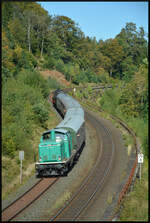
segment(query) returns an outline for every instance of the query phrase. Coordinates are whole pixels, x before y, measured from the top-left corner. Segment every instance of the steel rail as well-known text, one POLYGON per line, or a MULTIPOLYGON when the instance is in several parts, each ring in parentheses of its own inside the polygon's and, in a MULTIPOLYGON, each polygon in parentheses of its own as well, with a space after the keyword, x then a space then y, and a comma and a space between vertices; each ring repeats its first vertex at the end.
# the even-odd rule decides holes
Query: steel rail
MULTIPOLYGON (((107 177, 110 172, 112 164, 113 164, 114 152, 115 149, 111 134, 110 133, 108 129, 101 123, 100 122, 101 126, 107 135, 108 136, 111 138, 111 143, 112 153, 110 154, 111 158, 108 165, 107 164, 107 169, 105 169, 105 174, 103 174, 103 176, 98 182, 95 189, 94 190, 90 195, 90 196, 86 201, 80 208, 78 212, 77 212, 73 218, 69 219, 69 220, 73 221, 77 219, 83 212, 89 204, 91 200, 93 200, 97 191, 101 189, 107 177)), ((95 164, 87 177, 83 182, 79 188, 73 195, 70 200, 66 202, 64 206, 60 209, 58 211, 50 220, 51 221, 53 221, 57 219, 64 211, 65 213, 65 209, 68 208, 81 193, 81 192, 84 193, 85 189, 88 188, 89 184, 89 182, 94 182, 90 179, 94 177, 94 170, 95 172, 97 168, 101 158, 101 153, 99 153, 98 159, 97 159, 95 164)), ((94 126, 96 129, 98 139, 98 131, 96 127, 94 126)), ((97 123, 99 122, 95 117, 95 119, 97 123)), ((95 174, 96 176, 96 173, 95 174)))
POLYGON ((2 213, 3 212, 15 203, 20 199, 31 190, 33 189, 31 188, 33 188, 38 184, 39 184, 42 179, 41 179, 38 181, 31 187, 21 195, 12 202, 7 206, 6 207, 2 209, 2 213))
MULTIPOLYGON (((132 129, 128 127, 128 125, 124 123, 121 119, 115 116, 110 114, 110 117, 116 121, 128 131, 131 136, 132 134, 132 136, 134 140, 134 142, 136 153, 135 161, 134 162, 129 176, 127 180, 120 193, 119 192, 119 197, 117 203, 118 207, 120 205, 127 192, 128 192, 131 184, 132 184, 133 180, 133 177, 134 179, 137 173, 139 168, 138 163, 138 153, 142 152, 141 151, 140 146, 140 144, 136 136, 136 135, 132 129)), ((99 106, 95 105, 98 111, 102 112, 102 110, 99 106)), ((117 211, 112 215, 114 216, 111 216, 109 220, 112 220, 115 216, 117 211)), ((91 102, 90 105, 91 107, 91 102)))
POLYGON ((112 137, 112 135, 111 135, 109 130, 101 123, 101 125, 105 131, 106 131, 108 136, 111 138, 112 144, 112 150, 111 159, 109 163, 108 167, 105 174, 100 182, 98 183, 96 188, 92 195, 90 196, 88 200, 82 208, 76 215, 73 220, 73 221, 77 220, 77 219, 88 205, 90 202, 94 197, 96 193, 97 192, 98 192, 103 185, 105 181, 105 180, 109 173, 111 169, 113 162, 114 155, 115 149, 114 143, 112 137))
POLYGON ((56 183, 59 178, 51 178, 51 180, 47 178, 45 178, 40 180, 28 190, 22 195, 9 205, 4 209, 3 208, 2 215, 2 221, 9 221, 16 217, 18 215, 23 211, 35 201, 46 191, 55 183, 56 183), (41 186, 43 187, 43 189, 40 187, 41 186), (50 181, 52 182, 47 182, 50 181), (40 185, 41 183, 42 185, 40 185))

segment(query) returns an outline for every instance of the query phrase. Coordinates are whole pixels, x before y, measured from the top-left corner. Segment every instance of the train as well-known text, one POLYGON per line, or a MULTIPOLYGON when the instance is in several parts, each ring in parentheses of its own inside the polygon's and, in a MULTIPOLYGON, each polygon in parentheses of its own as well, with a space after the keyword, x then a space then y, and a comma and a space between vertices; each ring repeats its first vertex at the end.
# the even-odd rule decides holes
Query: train
POLYGON ((40 139, 40 143, 38 149, 38 154, 39 160, 35 163, 36 177, 45 177, 67 175, 69 171, 77 161, 85 145, 86 138, 85 129, 85 124, 84 111, 82 107, 74 98, 70 96, 62 90, 55 90, 51 95, 51 101, 53 105, 63 118, 63 120, 54 128, 43 133, 40 139))

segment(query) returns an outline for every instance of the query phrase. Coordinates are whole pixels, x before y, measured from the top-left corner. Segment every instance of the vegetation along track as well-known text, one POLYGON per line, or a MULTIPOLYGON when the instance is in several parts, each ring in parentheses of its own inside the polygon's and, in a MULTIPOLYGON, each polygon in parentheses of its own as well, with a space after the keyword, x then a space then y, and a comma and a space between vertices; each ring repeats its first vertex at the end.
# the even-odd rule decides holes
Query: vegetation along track
MULTIPOLYGON (((120 193, 118 199, 117 205, 120 206, 121 203, 123 199, 127 193, 129 191, 130 187, 134 181, 136 176, 138 175, 139 168, 138 161, 138 153, 141 153, 140 144, 140 143, 133 130, 126 125, 122 120, 117 117, 113 115, 109 115, 111 118, 121 125, 121 126, 127 130, 129 134, 133 137, 135 149, 136 154, 135 159, 132 166, 129 176, 120 193)), ((96 104, 90 103, 88 101, 88 106, 87 106, 87 102, 85 106, 92 109, 93 107, 98 110, 96 111, 102 112, 102 109, 98 106, 96 104)), ((110 220, 114 219, 118 214, 118 208, 117 208, 115 213, 108 219, 110 220)))
POLYGON ((110 133, 108 129, 101 123, 88 112, 86 112, 86 117, 92 124, 95 128, 97 133, 98 144, 99 150, 99 154, 95 163, 95 164, 89 174, 81 185, 76 192, 66 204, 49 220, 52 221, 57 220, 62 221, 72 221, 77 220, 87 207, 94 198, 97 191, 101 190, 103 187, 112 170, 112 165, 113 165, 115 149, 113 141, 110 133))
POLYGON ((2 211, 2 221, 9 221, 11 220, 18 215, 26 208, 30 205, 36 200, 47 190, 60 178, 43 178, 45 179, 40 179, 36 184, 27 191, 20 197, 12 203, 2 211))
MULTIPOLYGON (((66 202, 63 208, 59 209, 59 211, 49 220, 62 220, 66 221, 71 220, 71 221, 75 220, 80 219, 80 215, 84 213, 88 206, 90 206, 92 200, 94 200, 96 193, 102 189, 110 174, 112 170, 113 163, 115 158, 114 157, 115 149, 111 135, 108 129, 101 123, 86 111, 86 119, 88 119, 95 128, 97 133, 97 137, 99 150, 99 155, 94 166, 87 177, 69 201, 66 202)), ((2 221, 7 221, 12 219, 15 217, 38 198, 52 185, 60 178, 46 178, 41 180, 37 184, 37 188, 35 187, 35 191, 31 190, 27 192, 18 200, 8 207, 3 210, 2 217, 2 221)))

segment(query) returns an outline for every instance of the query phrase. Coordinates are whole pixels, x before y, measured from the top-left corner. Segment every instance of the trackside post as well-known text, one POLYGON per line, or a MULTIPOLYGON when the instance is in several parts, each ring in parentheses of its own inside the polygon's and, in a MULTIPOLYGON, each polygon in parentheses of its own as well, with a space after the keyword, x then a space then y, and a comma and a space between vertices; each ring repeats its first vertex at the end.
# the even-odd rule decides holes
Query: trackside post
POLYGON ((22 161, 24 158, 24 151, 19 151, 19 155, 20 163, 20 183, 21 185, 22 177, 22 161))
POLYGON ((140 183, 141 181, 141 165, 143 162, 143 157, 144 157, 142 153, 139 153, 138 156, 138 162, 140 166, 140 183))

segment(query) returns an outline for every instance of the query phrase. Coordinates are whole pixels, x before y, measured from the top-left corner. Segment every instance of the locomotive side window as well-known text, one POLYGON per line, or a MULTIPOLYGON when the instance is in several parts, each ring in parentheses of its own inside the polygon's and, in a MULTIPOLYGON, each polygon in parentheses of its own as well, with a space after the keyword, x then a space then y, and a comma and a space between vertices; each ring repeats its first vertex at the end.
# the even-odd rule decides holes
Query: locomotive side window
POLYGON ((50 133, 45 134, 43 136, 43 140, 47 140, 50 139, 50 133))
MULTIPOLYGON (((51 132, 43 134, 43 140, 50 140, 51 138, 51 132)), ((65 134, 59 132, 55 132, 55 137, 57 138, 61 138, 63 140, 65 136, 65 134)))

